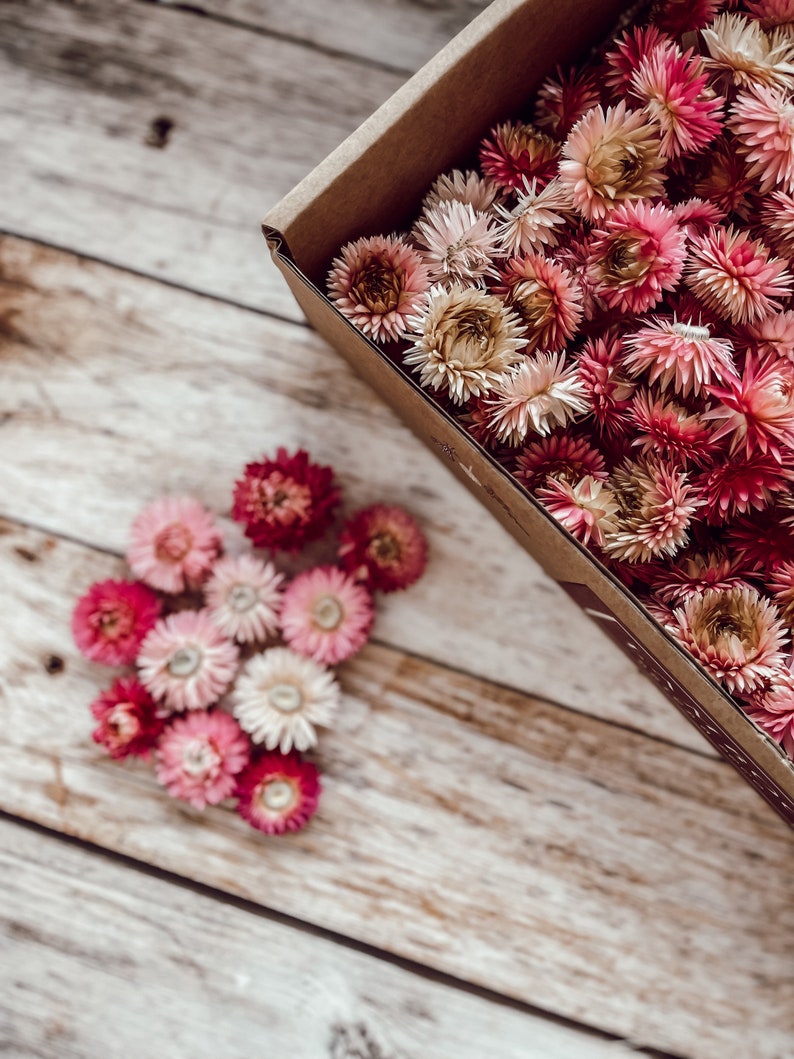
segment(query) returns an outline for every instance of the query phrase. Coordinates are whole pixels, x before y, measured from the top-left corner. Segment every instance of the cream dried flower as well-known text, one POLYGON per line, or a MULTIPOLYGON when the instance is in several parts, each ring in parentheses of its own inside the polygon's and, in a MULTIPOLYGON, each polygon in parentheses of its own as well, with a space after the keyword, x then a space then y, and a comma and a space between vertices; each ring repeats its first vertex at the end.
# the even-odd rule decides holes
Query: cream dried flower
POLYGON ((425 211, 423 217, 415 224, 412 235, 428 269, 432 283, 454 283, 484 285, 486 277, 498 275, 492 261, 500 252, 500 242, 493 218, 487 214, 478 212, 469 204, 451 200, 425 211))
POLYGON ((553 517, 576 538, 586 545, 592 540, 598 546, 604 546, 606 534, 616 530, 615 518, 619 507, 610 488, 602 481, 588 475, 577 482, 571 483, 563 479, 548 478, 546 484, 538 490, 537 497, 553 517))
POLYGON ((488 426, 498 440, 511 445, 519 445, 530 431, 545 436, 554 426, 563 426, 590 409, 584 395, 584 387, 574 367, 566 367, 563 353, 541 353, 525 358, 519 366, 505 376, 494 388, 491 399, 486 403, 489 409, 488 426))
POLYGON ((705 61, 707 66, 716 72, 721 79, 738 86, 749 86, 754 83, 772 86, 791 87, 794 83, 794 41, 785 34, 777 32, 767 34, 758 21, 749 20, 740 14, 725 12, 716 18, 710 26, 702 30, 701 34, 709 54, 705 61))
POLYGON ((556 246, 558 242, 557 231, 564 226, 572 208, 571 195, 558 179, 553 179, 544 188, 539 188, 537 179, 525 182, 523 191, 519 191, 516 205, 510 208, 498 204, 494 207, 502 220, 497 229, 502 255, 515 255, 545 246, 556 246))
POLYGON ((685 472, 674 467, 648 460, 635 462, 627 461, 614 471, 610 482, 618 505, 615 530, 605 533, 605 551, 614 558, 631 563, 646 562, 658 557, 675 555, 688 541, 688 531, 694 514, 700 504, 685 472))
POLYGON ((463 171, 456 169, 448 173, 440 175, 432 185, 423 202, 423 215, 444 202, 455 201, 469 205, 479 213, 487 213, 494 205, 500 191, 495 184, 474 170, 463 171))

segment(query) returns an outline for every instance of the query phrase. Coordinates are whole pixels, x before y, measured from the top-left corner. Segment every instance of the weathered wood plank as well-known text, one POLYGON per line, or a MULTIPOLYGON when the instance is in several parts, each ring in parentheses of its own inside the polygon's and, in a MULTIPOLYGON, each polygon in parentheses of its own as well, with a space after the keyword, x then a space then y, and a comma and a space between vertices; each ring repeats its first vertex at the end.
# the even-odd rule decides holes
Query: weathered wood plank
POLYGON ((195 492, 217 510, 228 510, 233 476, 261 452, 302 445, 339 469, 351 507, 385 498, 413 510, 429 531, 433 559, 426 578, 409 592, 384 599, 377 635, 403 650, 424 655, 430 647, 437 660, 689 746, 706 748, 702 739, 405 428, 312 332, 8 237, 0 242, 0 320, 6 341, 0 397, 0 513, 103 547, 123 551, 130 520, 144 503, 165 490, 195 492))
POLYGON ((111 18, 102 0, 68 4, 54 0, 11 0, 0 5, 0 150, 0 227, 294 319, 302 318, 282 279, 269 262, 259 226, 265 212, 398 87, 405 76, 169 8, 115 0, 111 18))
POLYGON ((36 1056, 118 1059, 155 1054, 162 1059, 247 1059, 252 1053, 283 1054, 295 1059, 392 1059, 433 1055, 482 1059, 498 1040, 498 1059, 628 1059, 637 1053, 625 1043, 602 1041, 588 1034, 421 977, 383 961, 215 899, 119 865, 106 858, 6 821, 0 821, 0 864, 5 887, 0 916, 3 958, 0 962, 0 1031, 3 1051, 17 1059, 36 1056))
POLYGON ((164 797, 145 765, 112 763, 89 742, 91 723, 86 706, 106 672, 79 660, 69 642, 68 617, 73 598, 90 580, 120 572, 118 559, 7 524, 0 540, 0 576, 7 598, 0 620, 0 654, 4 723, 0 732, 0 808, 428 965, 638 1043, 701 1059, 750 1054, 755 1059, 782 1059, 790 1054, 794 1017, 790 1002, 794 961, 794 852, 789 831, 727 765, 406 656, 372 644, 342 670, 345 699, 340 726, 324 735, 319 756, 326 787, 322 808, 309 829, 283 841, 266 840, 221 807, 201 815, 164 797))

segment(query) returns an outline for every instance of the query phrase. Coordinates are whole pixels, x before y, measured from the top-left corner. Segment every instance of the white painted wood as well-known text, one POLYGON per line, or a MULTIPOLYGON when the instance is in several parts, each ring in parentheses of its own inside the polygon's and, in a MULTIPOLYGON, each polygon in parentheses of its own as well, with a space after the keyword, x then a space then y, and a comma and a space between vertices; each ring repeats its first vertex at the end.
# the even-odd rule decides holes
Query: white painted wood
POLYGON ((0 579, 6 594, 0 618, 0 670, 3 722, 0 732, 0 809, 213 886, 627 1039, 694 1059, 783 1059, 790 1054, 794 1017, 790 1002, 794 944, 794 852, 790 832, 727 765, 372 644, 343 669, 344 705, 338 729, 323 734, 318 760, 325 773, 324 802, 310 828, 285 840, 267 840, 222 807, 202 815, 166 798, 143 763, 112 763, 91 742, 87 704, 108 672, 79 660, 69 642, 68 617, 75 596, 90 580, 121 573, 117 559, 7 524, 0 540, 0 579))
POLYGON ((628 1044, 611 1042, 442 984, 303 931, 121 865, 101 856, 6 821, 0 821, 0 867, 5 887, 0 916, 3 956, 0 966, 0 1021, 3 1051, 17 1059, 35 1056, 124 1059, 155 1054, 161 1059, 247 1059, 253 1054, 283 1054, 295 1059, 385 1059, 434 1056, 477 1059, 498 1053, 499 1059, 625 1059, 636 1054, 628 1044))
POLYGON ((381 500, 403 504, 417 515, 429 534, 432 556, 426 578, 409 591, 384 598, 378 636, 395 646, 562 703, 712 753, 703 739, 494 521, 339 358, 308 330, 6 237, 0 244, 0 318, 5 321, 6 345, 0 401, 0 513, 103 547, 123 551, 130 522, 141 506, 165 490, 196 493, 216 510, 228 511, 233 480, 247 461, 280 446, 303 446, 338 469, 351 508, 381 500))

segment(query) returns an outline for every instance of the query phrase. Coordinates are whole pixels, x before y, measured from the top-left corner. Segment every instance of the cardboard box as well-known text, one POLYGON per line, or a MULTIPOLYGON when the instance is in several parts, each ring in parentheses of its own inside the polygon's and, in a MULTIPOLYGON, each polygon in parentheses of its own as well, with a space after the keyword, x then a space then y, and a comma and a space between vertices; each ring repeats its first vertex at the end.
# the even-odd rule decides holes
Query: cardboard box
POLYGON ((461 163, 495 122, 520 111, 534 89, 557 62, 573 62, 607 34, 627 5, 621 0, 496 0, 267 215, 263 227, 275 261, 311 323, 478 497, 526 549, 635 660, 700 731, 790 825, 794 826, 794 766, 776 743, 747 718, 740 708, 646 613, 638 602, 597 560, 560 527, 501 466, 448 416, 402 367, 355 329, 324 296, 329 264, 343 244, 362 235, 383 234, 409 226, 428 187, 439 173, 461 163))

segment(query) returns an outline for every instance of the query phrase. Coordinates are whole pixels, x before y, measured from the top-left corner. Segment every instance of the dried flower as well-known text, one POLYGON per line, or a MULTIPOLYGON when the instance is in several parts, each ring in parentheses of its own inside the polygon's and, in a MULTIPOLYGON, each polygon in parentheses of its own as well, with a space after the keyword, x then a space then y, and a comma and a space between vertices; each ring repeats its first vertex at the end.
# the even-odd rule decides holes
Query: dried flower
POLYGON ((736 377, 731 342, 712 337, 708 328, 675 320, 655 317, 652 322, 625 337, 625 368, 632 375, 646 374, 650 383, 658 383, 664 388, 671 388, 680 395, 699 394, 714 381, 724 382, 736 377))
POLYGON ((513 258, 507 262, 501 275, 501 284, 494 287, 494 292, 505 299, 506 304, 515 310, 525 326, 528 351, 540 348, 557 352, 576 334, 583 314, 581 289, 576 279, 561 265, 538 254, 528 254, 521 258, 513 258))
POLYGON ((748 716, 784 748, 789 757, 794 758, 794 676, 788 668, 780 667, 770 682, 770 687, 757 698, 745 703, 745 710, 748 716))
POLYGON ((415 226, 412 234, 426 264, 432 283, 484 285, 487 276, 497 276, 492 259, 500 252, 500 241, 493 218, 487 214, 477 212, 471 205, 452 200, 426 210, 415 226))
POLYGON ((171 614, 158 622, 143 641, 138 659, 141 681, 155 698, 162 699, 172 711, 203 709, 215 703, 224 693, 235 676, 238 663, 238 650, 216 627, 207 611, 188 611, 171 614))
POLYGON ((725 530, 726 546, 730 547, 740 563, 749 570, 760 572, 767 578, 785 563, 794 562, 794 536, 780 508, 769 506, 761 512, 754 512, 729 523, 725 530))
POLYGON ((783 450, 794 451, 794 366, 791 361, 771 358, 764 360, 747 355, 741 378, 728 380, 726 388, 709 387, 710 394, 722 403, 702 413, 702 419, 719 424, 714 434, 714 441, 730 436, 730 452, 737 453, 743 449, 747 458, 759 453, 772 455, 779 463, 783 463, 783 450))
POLYGON ((601 97, 601 92, 596 73, 592 68, 571 67, 566 73, 559 64, 554 73, 546 78, 537 93, 535 111, 535 121, 537 126, 549 132, 560 139, 566 137, 575 124, 593 107, 599 104, 601 97))
POLYGON ((428 294, 426 307, 422 314, 411 318, 409 322, 415 341, 405 356, 405 363, 419 373, 422 386, 428 386, 437 391, 446 389, 452 401, 457 404, 465 402, 470 396, 488 393, 503 373, 521 358, 520 349, 525 345, 524 330, 516 313, 507 308, 500 299, 476 289, 435 286, 428 294))
POLYGON ((705 201, 697 197, 693 197, 677 204, 671 209, 679 226, 686 231, 703 232, 725 220, 725 212, 715 203, 705 201))
POLYGON ((625 94, 630 88, 633 76, 643 62, 647 59, 658 49, 665 46, 674 46, 672 39, 657 26, 653 24, 643 26, 632 26, 626 29, 619 39, 614 40, 614 48, 604 55, 606 66, 604 81, 609 88, 617 94, 625 94))
POLYGON ((417 522, 410 514, 400 507, 375 504, 358 511, 346 523, 340 536, 339 559, 344 569, 357 580, 365 584, 373 591, 390 592, 403 589, 416 582, 424 572, 427 558, 427 542, 417 522))
POLYGON ((694 551, 678 554, 675 565, 657 563, 648 565, 649 580, 654 592, 664 603, 678 606, 709 589, 726 590, 736 587, 750 587, 741 575, 736 559, 723 551, 716 549, 708 552, 694 551))
POLYGON ((538 499, 555 519, 577 539, 586 545, 592 540, 598 547, 605 544, 605 533, 616 532, 614 517, 618 509, 618 505, 609 487, 601 480, 586 476, 574 484, 550 477, 537 492, 538 499))
POLYGON ((302 829, 317 810, 320 793, 319 773, 315 766, 302 760, 297 753, 286 754, 272 752, 263 755, 253 762, 238 776, 236 792, 238 799, 237 811, 253 827, 267 834, 278 835, 302 829))
POLYGON ((560 431, 537 439, 525 447, 516 458, 514 473, 517 479, 531 491, 546 483, 548 478, 560 480, 573 484, 588 476, 605 482, 608 476, 602 453, 591 444, 587 438, 574 436, 568 431, 560 431))
POLYGON ((364 646, 369 637, 374 619, 373 600, 368 590, 336 566, 319 566, 306 571, 295 578, 284 593, 281 615, 283 636, 287 644, 295 651, 326 665, 335 665, 349 658, 364 646))
POLYGON ((479 213, 486 213, 493 207, 500 192, 493 182, 484 178, 474 170, 463 171, 456 169, 449 173, 440 175, 434 182, 423 201, 423 216, 443 202, 456 201, 470 206, 479 213))
POLYGON ((498 205, 494 208, 502 220, 497 231, 501 254, 517 254, 547 246, 555 246, 558 241, 558 230, 564 226, 571 208, 569 195, 557 179, 553 180, 540 189, 534 178, 531 182, 527 181, 523 189, 517 189, 517 202, 512 208, 498 205))
POLYGON ((794 190, 794 106, 787 93, 781 90, 761 84, 751 86, 737 96, 732 108, 728 126, 734 134, 740 151, 746 157, 748 178, 758 179, 758 190, 762 195, 777 187, 787 193, 794 190))
POLYGON ((215 564, 210 578, 203 589, 209 615, 224 635, 241 643, 263 642, 279 631, 279 616, 284 578, 270 562, 266 563, 252 555, 245 554, 238 557, 225 556, 215 564))
POLYGON ((668 464, 646 460, 641 462, 625 462, 613 472, 610 483, 618 504, 615 530, 607 533, 604 548, 611 557, 630 563, 647 562, 656 557, 675 555, 688 541, 688 532, 692 518, 700 503, 685 472, 668 464))
POLYGON ((790 629, 794 626, 794 561, 783 561, 770 574, 768 580, 768 587, 772 594, 775 603, 779 609, 782 619, 790 629))
POLYGON ((719 524, 753 509, 762 510, 771 503, 775 495, 790 488, 790 484, 794 479, 794 471, 789 464, 783 465, 770 454, 758 453, 737 461, 736 455, 708 467, 696 481, 703 504, 702 514, 710 522, 719 524))
POLYGON ((637 435, 632 442, 633 447, 639 446, 642 456, 662 453, 685 466, 690 463, 704 465, 713 456, 710 431, 697 414, 690 413, 687 408, 666 396, 658 396, 648 389, 637 393, 633 400, 631 415, 637 429, 637 435))
POLYGON ((708 26, 723 5, 723 0, 665 0, 656 6, 653 15, 655 23, 666 32, 674 36, 679 37, 686 33, 708 26))
POLYGON ((269 751, 278 747, 286 754, 294 747, 302 751, 317 743, 316 725, 328 726, 333 723, 340 704, 339 687, 330 671, 318 663, 285 647, 274 647, 250 658, 241 671, 232 694, 233 713, 254 743, 263 743, 269 751))
POLYGON ((740 86, 753 84, 791 86, 794 73, 794 40, 767 35, 757 21, 751 21, 739 14, 723 13, 718 15, 710 26, 700 32, 710 56, 706 61, 708 67, 714 70, 723 81, 740 86))
POLYGON ((78 601, 73 611, 71 624, 74 640, 81 653, 92 661, 112 666, 131 664, 135 659, 141 644, 161 613, 159 600, 151 589, 137 582, 109 579, 93 584, 78 601))
POLYGON ((148 758, 164 728, 164 714, 143 686, 135 678, 123 677, 114 682, 110 688, 103 691, 91 704, 90 709, 98 725, 92 734, 95 742, 103 746, 112 758, 121 759, 130 756, 148 758))
POLYGON ((508 190, 524 188, 526 181, 536 177, 539 183, 545 184, 554 176, 560 146, 550 136, 531 125, 508 122, 495 127, 480 147, 480 162, 483 173, 501 189, 508 190))
POLYGON ((628 377, 624 367, 622 340, 612 331, 600 337, 588 340, 580 353, 578 361, 578 374, 583 385, 585 397, 592 410, 594 425, 598 434, 612 440, 620 439, 626 434, 630 424, 630 414, 631 400, 637 385, 628 377))
POLYGON ((734 214, 745 219, 751 210, 750 197, 754 189, 752 180, 748 177, 746 162, 736 151, 733 144, 720 137, 706 154, 699 156, 702 160, 695 174, 694 194, 714 204, 725 215, 734 214))
POLYGON ((749 13, 766 27, 783 25, 794 22, 794 0, 745 0, 745 5, 749 13))
POLYGON ((275 460, 264 457, 259 461, 247 464, 242 479, 235 483, 232 513, 233 519, 244 524, 246 534, 256 547, 297 551, 306 543, 320 537, 331 523, 340 495, 334 481, 332 467, 310 463, 307 451, 299 450, 290 456, 284 448, 278 448, 275 460))
POLYGON ((764 199, 761 210, 761 224, 763 228, 765 241, 774 248, 777 253, 788 258, 794 257, 794 196, 780 190, 776 190, 764 199))
POLYGON ((406 317, 416 310, 430 284, 428 270, 419 253, 397 236, 375 236, 359 239, 346 245, 334 261, 328 277, 329 296, 341 313, 366 335, 379 342, 394 341, 404 334, 406 317))
POLYGON ((212 513, 196 500, 188 497, 172 497, 166 496, 155 500, 142 510, 132 523, 127 560, 134 574, 151 586, 167 593, 174 594, 199 587, 206 578, 212 565, 222 549, 223 537, 212 513))
POLYGON ((173 797, 186 801, 198 809, 204 809, 206 805, 216 805, 235 792, 238 775, 249 763, 249 743, 234 718, 220 710, 208 712, 201 710, 172 720, 159 742, 156 758, 157 779, 173 797))
POLYGON ((566 366, 563 353, 541 353, 526 358, 494 387, 489 404, 492 410, 489 423, 497 438, 504 443, 516 445, 521 443, 529 430, 546 435, 555 425, 563 426, 588 410, 581 383, 577 376, 575 367, 566 366))

